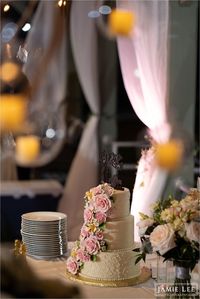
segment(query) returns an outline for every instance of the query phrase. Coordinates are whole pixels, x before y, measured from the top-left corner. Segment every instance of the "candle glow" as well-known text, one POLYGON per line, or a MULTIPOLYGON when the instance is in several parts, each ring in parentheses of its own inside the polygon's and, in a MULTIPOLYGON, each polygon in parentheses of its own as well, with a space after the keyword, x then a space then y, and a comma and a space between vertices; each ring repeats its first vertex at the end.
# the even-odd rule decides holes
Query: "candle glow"
POLYGON ((130 34, 130 33, 133 28, 135 21, 135 17, 133 13, 132 12, 123 10, 122 10, 117 9, 113 10, 109 16, 108 22, 109 20, 109 26, 110 30, 113 34, 122 35, 126 35, 130 34))
POLYGON ((0 78, 2 81, 9 82, 14 80, 18 77, 20 70, 19 66, 15 63, 11 62, 5 62, 1 65, 0 70, 0 78))
POLYGON ((39 138, 33 135, 28 135, 30 136, 23 136, 17 137, 16 142, 16 159, 19 164, 26 164, 34 161, 38 156, 40 152, 40 143, 39 138))
POLYGON ((155 156, 157 164, 162 168, 167 170, 169 171, 173 171, 177 169, 181 164, 183 156, 183 144, 178 140, 170 140, 169 142, 161 144, 156 145, 155 148, 155 156))
POLYGON ((0 127, 1 131, 11 131, 15 132, 20 130, 22 128, 24 121, 25 123, 27 108, 27 102, 24 95, 14 95, 8 94, 6 95, 1 95, 0 104, 0 127))

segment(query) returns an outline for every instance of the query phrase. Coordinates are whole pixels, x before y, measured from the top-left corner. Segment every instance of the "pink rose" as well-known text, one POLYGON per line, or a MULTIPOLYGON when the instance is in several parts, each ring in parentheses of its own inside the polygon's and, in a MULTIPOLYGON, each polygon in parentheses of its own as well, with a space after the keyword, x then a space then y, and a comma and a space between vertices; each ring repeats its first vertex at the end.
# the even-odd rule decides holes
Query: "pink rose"
POLYGON ((104 183, 103 186, 102 185, 104 191, 108 197, 112 196, 114 192, 114 188, 111 187, 108 183, 104 183))
POLYGON ((98 186, 91 189, 90 188, 90 193, 91 191, 94 195, 101 194, 103 191, 101 185, 98 185, 98 186))
POLYGON ((68 271, 73 274, 76 274, 78 270, 78 265, 76 261, 73 257, 69 257, 67 260, 67 263, 66 263, 68 271))
POLYGON ((98 241, 96 236, 91 236, 87 238, 84 241, 85 248, 86 250, 89 254, 93 254, 93 255, 97 254, 100 249, 100 245, 98 241))
POLYGON ((81 233, 80 234, 81 238, 85 238, 89 236, 90 234, 88 229, 84 224, 81 229, 81 233))
POLYGON ((88 253, 81 249, 78 249, 77 252, 77 259, 83 262, 89 261, 90 259, 90 257, 88 253))
POLYGON ((99 231, 95 234, 98 240, 103 240, 103 232, 101 231, 99 231))
POLYGON ((99 224, 106 222, 106 214, 101 212, 97 212, 95 215, 95 217, 99 224))
POLYGON ((84 211, 84 221, 87 222, 91 221, 93 217, 93 212, 88 208, 87 207, 84 211))
POLYGON ((104 194, 99 195, 95 196, 94 201, 94 207, 96 211, 99 211, 104 213, 108 211, 111 207, 111 202, 109 198, 104 194))

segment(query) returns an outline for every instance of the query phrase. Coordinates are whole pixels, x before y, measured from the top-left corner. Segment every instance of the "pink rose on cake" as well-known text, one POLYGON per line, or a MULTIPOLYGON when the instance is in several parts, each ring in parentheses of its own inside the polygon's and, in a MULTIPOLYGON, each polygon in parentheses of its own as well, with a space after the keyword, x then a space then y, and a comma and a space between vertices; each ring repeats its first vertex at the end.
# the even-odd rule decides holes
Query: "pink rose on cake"
POLYGON ((84 211, 84 220, 85 222, 89 222, 92 221, 93 217, 93 212, 88 208, 87 207, 84 211))
POLYGON ((84 225, 83 225, 81 229, 80 238, 83 239, 87 237, 89 237, 90 233, 88 227, 84 225))
POLYGON ((103 185, 98 185, 98 186, 91 189, 90 188, 90 192, 94 195, 100 194, 103 193, 102 186, 103 185))
POLYGON ((69 257, 67 260, 66 264, 67 266, 68 271, 73 274, 76 274, 77 272, 79 267, 77 262, 73 257, 69 257))
POLYGON ((98 211, 100 212, 98 212, 95 214, 95 218, 99 224, 107 222, 106 221, 106 214, 102 212, 98 211))
POLYGON ((91 236, 85 239, 84 241, 84 245, 85 249, 88 253, 92 255, 96 255, 99 251, 100 249, 100 245, 98 240, 96 236, 94 235, 92 236, 91 236))
POLYGON ((104 191, 108 197, 111 197, 112 196, 114 192, 114 188, 109 185, 108 183, 104 183, 102 186, 104 191))
POLYGON ((103 240, 103 238, 104 236, 102 231, 97 231, 95 235, 96 236, 98 240, 103 240))
POLYGON ((81 249, 78 249, 77 252, 77 260, 81 260, 79 261, 85 262, 90 260, 90 255, 88 253, 81 249))
POLYGON ((105 213, 111 208, 111 203, 110 199, 105 195, 107 194, 99 194, 101 195, 97 195, 94 197, 94 201, 93 203, 95 210, 100 212, 105 213))

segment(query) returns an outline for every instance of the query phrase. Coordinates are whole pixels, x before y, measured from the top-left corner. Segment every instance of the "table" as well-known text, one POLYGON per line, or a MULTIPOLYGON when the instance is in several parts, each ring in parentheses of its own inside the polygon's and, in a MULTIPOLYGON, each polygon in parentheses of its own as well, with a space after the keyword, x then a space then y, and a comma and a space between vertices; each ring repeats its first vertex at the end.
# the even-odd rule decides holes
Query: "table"
MULTIPOLYGON (((142 284, 130 287, 112 288, 98 287, 86 285, 81 284, 70 281, 66 276, 66 259, 49 260, 49 261, 42 260, 38 260, 31 258, 27 256, 26 258, 29 265, 40 278, 49 279, 59 279, 63 282, 67 284, 75 284, 81 289, 84 296, 83 298, 93 299, 108 298, 121 298, 125 299, 132 298, 139 298, 143 299, 152 298, 156 298, 154 291, 154 280, 151 278, 146 282, 142 284)), ((150 254, 152 255, 147 255, 146 266, 152 270, 152 277, 156 278, 157 272, 157 258, 156 254, 150 254)), ((200 263, 198 263, 193 271, 192 276, 192 281, 199 285, 200 271, 200 263)), ((159 266, 159 271, 162 270, 166 271, 165 264, 161 263, 159 266)), ((69 242, 69 249, 71 248, 73 243, 69 242)))
POLYGON ((124 298, 122 299, 131 298, 139 298, 144 299, 151 298, 155 298, 154 293, 154 287, 152 279, 143 284, 130 287, 112 288, 97 287, 79 284, 80 283, 75 283, 67 279, 65 272, 66 272, 66 261, 64 260, 47 261, 43 260, 36 260, 27 256, 27 262, 38 276, 42 278, 51 278, 53 279, 58 278, 63 281, 67 284, 77 284, 81 289, 85 298, 91 298, 95 299, 99 298, 124 298))

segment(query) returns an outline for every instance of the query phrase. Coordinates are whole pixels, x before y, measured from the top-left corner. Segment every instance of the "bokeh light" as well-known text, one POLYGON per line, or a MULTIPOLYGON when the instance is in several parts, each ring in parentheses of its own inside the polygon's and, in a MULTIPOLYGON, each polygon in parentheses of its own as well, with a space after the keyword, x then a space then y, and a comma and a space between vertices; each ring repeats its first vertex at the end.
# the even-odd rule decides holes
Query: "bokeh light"
POLYGON ((30 23, 26 23, 22 28, 22 31, 26 32, 30 30, 31 28, 31 24, 30 23))
POLYGON ((9 11, 10 7, 10 6, 11 5, 8 4, 4 5, 3 11, 5 12, 9 11))
POLYGON ((46 137, 52 139, 50 138, 54 138, 56 134, 55 130, 51 128, 48 128, 46 131, 46 137))
POLYGON ((13 23, 14 22, 10 22, 5 25, 4 26, 1 32, 1 41, 4 43, 8 43, 15 35, 18 29, 18 28, 17 24, 13 23))
POLYGON ((11 132, 16 132, 21 131, 23 127, 26 119, 27 109, 27 103, 26 99, 24 95, 4 94, 2 96, 1 94, 0 107, 0 128, 2 132, 13 131, 11 132))
POLYGON ((18 76, 20 72, 20 68, 19 67, 16 63, 7 61, 9 62, 4 62, 0 67, 0 79, 5 82, 9 82, 14 80, 17 79, 18 76))
POLYGON ((109 28, 112 34, 117 35, 129 35, 133 29, 135 22, 135 18, 134 14, 130 11, 115 9, 116 10, 112 10, 111 14, 109 15, 108 22, 109 28))
POLYGON ((102 5, 99 9, 99 11, 102 15, 106 15, 110 14, 112 10, 110 6, 106 5, 102 5))
POLYGON ((100 16, 100 12, 96 10, 93 10, 89 12, 88 15, 89 18, 98 18, 100 16))
POLYGON ((21 136, 16 138, 16 162, 20 165, 25 165, 35 160, 38 156, 40 152, 40 141, 38 137, 33 135, 30 135, 26 136, 21 136))
POLYGON ((162 168, 168 171, 173 171, 177 170, 180 166, 182 162, 183 158, 184 151, 184 147, 182 141, 177 139, 172 139, 166 143, 161 144, 157 144, 155 147, 155 158, 158 165, 162 168))

